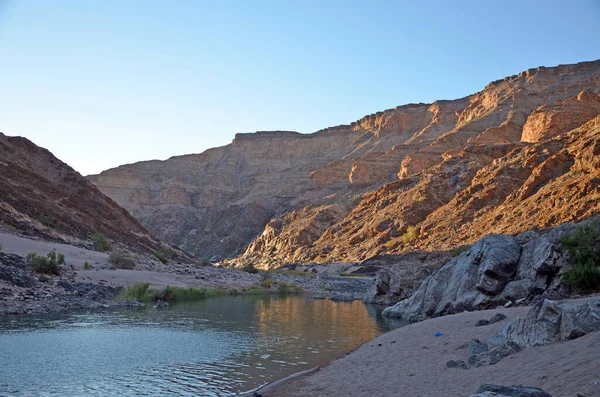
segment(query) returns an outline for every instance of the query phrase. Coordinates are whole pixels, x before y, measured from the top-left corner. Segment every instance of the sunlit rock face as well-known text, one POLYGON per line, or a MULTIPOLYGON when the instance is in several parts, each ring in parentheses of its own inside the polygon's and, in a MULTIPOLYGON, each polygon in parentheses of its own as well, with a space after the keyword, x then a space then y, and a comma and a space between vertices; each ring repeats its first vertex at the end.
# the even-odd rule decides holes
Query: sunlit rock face
POLYGON ((195 154, 122 166, 89 177, 100 189, 122 205, 154 233, 169 242, 197 254, 215 258, 236 257, 238 263, 251 261, 263 267, 277 266, 285 262, 359 260, 376 254, 397 253, 411 248, 444 249, 473 242, 488 233, 513 233, 579 219, 598 212, 598 171, 597 156, 600 61, 546 68, 540 67, 490 83, 485 89, 468 97, 425 104, 411 104, 379 112, 352 123, 306 134, 284 131, 237 134, 232 144, 195 154))

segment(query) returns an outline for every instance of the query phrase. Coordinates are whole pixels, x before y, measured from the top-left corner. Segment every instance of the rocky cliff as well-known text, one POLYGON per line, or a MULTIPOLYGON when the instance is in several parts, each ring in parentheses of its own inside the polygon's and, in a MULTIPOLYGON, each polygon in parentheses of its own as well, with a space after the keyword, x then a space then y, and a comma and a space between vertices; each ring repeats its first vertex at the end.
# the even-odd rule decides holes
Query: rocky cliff
POLYGON ((85 178, 54 156, 47 150, 37 146, 25 138, 17 137, 8 137, 0 132, 0 225, 9 230, 57 241, 72 243, 82 243, 90 239, 94 233, 102 233, 115 242, 142 252, 151 252, 165 245, 151 234, 132 216, 85 178))
POLYGON ((599 211, 598 140, 600 136, 600 61, 546 68, 541 66, 491 83, 480 92, 462 99, 401 106, 365 117, 353 123, 307 134, 279 131, 237 135, 231 144, 196 154, 122 166, 88 177, 104 192, 126 208, 156 235, 191 252, 220 258, 238 256, 236 263, 251 261, 267 268, 288 262, 358 260, 378 254, 392 254, 414 249, 445 249, 472 243, 488 233, 517 233, 534 228, 544 228, 590 216, 599 211))

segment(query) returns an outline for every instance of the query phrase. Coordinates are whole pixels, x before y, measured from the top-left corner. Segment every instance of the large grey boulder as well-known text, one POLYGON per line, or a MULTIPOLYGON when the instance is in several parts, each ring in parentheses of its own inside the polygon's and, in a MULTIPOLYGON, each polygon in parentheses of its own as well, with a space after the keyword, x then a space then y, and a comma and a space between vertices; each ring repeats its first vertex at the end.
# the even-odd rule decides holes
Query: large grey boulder
POLYGON ((383 315, 393 317, 402 317, 412 322, 423 320, 427 318, 490 306, 490 296, 497 295, 511 279, 516 271, 517 265, 520 255, 521 247, 512 236, 496 235, 489 235, 476 242, 471 249, 454 258, 435 273, 424 280, 419 288, 407 299, 395 305, 384 310, 383 315))
POLYGON ((492 235, 478 241, 471 250, 472 259, 471 264, 478 266, 478 280, 476 288, 484 294, 495 295, 502 291, 504 287, 512 278, 516 271, 518 261, 520 256, 521 246, 510 236, 502 236, 492 235))
POLYGON ((525 318, 518 317, 499 331, 497 335, 523 346, 532 346, 545 345, 554 341, 574 339, 589 333, 600 330, 600 296, 583 301, 569 302, 557 302, 545 299, 538 301, 531 309, 525 318))
MULTIPOLYGON (((539 297, 557 299, 568 297, 571 289, 562 283, 562 276, 571 266, 560 248, 559 240, 562 235, 573 232, 576 226, 568 222, 542 234, 531 231, 516 236, 498 235, 489 235, 477 241, 469 250, 454 258, 422 282, 420 286, 411 296, 384 310, 382 315, 392 317, 400 317, 412 322, 468 310, 482 310, 506 305, 527 304, 539 297)), ((390 289, 394 288, 394 284, 391 280, 390 289)))
POLYGON ((501 386, 489 384, 484 384, 477 389, 477 394, 472 395, 469 397, 552 397, 550 394, 541 389, 533 387, 515 386, 501 386))

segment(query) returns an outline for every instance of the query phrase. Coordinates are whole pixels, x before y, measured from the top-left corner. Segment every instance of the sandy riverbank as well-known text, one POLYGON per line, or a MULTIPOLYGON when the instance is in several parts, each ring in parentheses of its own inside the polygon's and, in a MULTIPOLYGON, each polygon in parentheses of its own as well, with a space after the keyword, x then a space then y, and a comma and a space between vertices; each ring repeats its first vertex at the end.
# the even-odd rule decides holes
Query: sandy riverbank
POLYGON ((483 383, 506 385, 520 384, 542 388, 556 397, 575 396, 593 382, 600 381, 597 362, 600 358, 600 332, 595 332, 574 340, 537 347, 528 347, 503 359, 497 364, 468 369, 446 368, 446 362, 450 360, 467 360, 467 344, 474 338, 484 341, 517 316, 525 316, 530 307, 513 308, 464 313, 428 320, 389 332, 366 343, 356 350, 312 374, 293 379, 269 390, 260 392, 265 397, 279 397, 310 396, 314 397, 385 396, 470 396, 483 383), (496 313, 504 313, 508 318, 498 323, 481 327, 475 327, 476 320, 489 318, 496 313), (433 336, 438 332, 444 333, 441 337, 433 336))

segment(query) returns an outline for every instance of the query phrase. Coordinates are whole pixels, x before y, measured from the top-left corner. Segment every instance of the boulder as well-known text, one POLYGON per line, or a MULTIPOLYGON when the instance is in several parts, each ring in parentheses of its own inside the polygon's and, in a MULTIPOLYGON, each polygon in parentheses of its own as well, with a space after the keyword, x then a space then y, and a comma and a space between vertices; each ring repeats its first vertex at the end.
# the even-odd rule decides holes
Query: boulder
POLYGON ((469 357, 478 355, 484 353, 488 352, 488 345, 484 343, 483 343, 477 339, 472 339, 468 346, 468 353, 469 357))
POLYGON ((399 301, 407 298, 419 287, 423 280, 440 268, 449 258, 448 254, 436 252, 437 253, 409 253, 397 255, 381 255, 370 258, 361 263, 362 268, 384 267, 377 274, 375 283, 367 292, 363 300, 366 303, 389 305, 395 304, 399 301))
POLYGON ((525 318, 518 317, 499 331, 498 335, 522 346, 532 346, 545 345, 554 341, 574 339, 588 333, 600 330, 600 298, 596 297, 585 300, 573 302, 559 302, 543 299, 537 302, 531 309, 525 318))
MULTIPOLYGON (((411 296, 384 310, 382 315, 392 317, 401 317, 411 322, 420 321, 428 318, 457 313, 467 310, 482 310, 500 306, 509 307, 531 301, 537 297, 547 297, 560 298, 569 296, 570 288, 562 284, 561 277, 570 266, 564 257, 558 243, 561 236, 574 230, 575 224, 564 224, 540 235, 534 232, 526 233, 522 236, 490 235, 478 240, 470 249, 459 256, 452 259, 437 271, 423 281, 419 287, 411 296)), ((391 280, 390 290, 394 288, 394 284, 391 280)), ((481 321, 478 326, 485 325, 481 321)))
POLYGON ((517 268, 517 264, 520 256, 521 246, 510 236, 492 235, 480 240, 473 246, 472 251, 473 258, 472 265, 479 265, 478 272, 478 281, 476 286, 477 290, 490 295, 495 295, 502 291, 504 287, 512 278, 517 268))
POLYGON ((385 270, 382 270, 377 274, 375 286, 377 295, 382 295, 387 294, 389 290, 390 276, 389 271, 385 270))
POLYGON ((157 308, 162 308, 169 307, 169 303, 166 301, 159 299, 156 302, 154 307, 157 308))
POLYGON ((506 315, 505 315, 501 313, 496 313, 490 318, 489 323, 489 324, 493 324, 501 321, 507 318, 506 315))
POLYGON ((422 282, 421 286, 407 299, 395 305, 384 310, 383 315, 393 317, 402 317, 412 322, 423 320, 427 318, 469 310, 486 308, 492 305, 489 297, 500 292, 516 271, 516 267, 521 249, 512 236, 490 235, 479 240, 464 254, 454 258, 440 269, 422 282))
POLYGON ((489 384, 484 384, 479 387, 476 394, 469 396, 472 397, 544 397, 552 397, 550 394, 541 389, 533 387, 527 387, 518 385, 516 386, 501 386, 489 384))
POLYGON ((449 368, 455 368, 468 369, 468 366, 464 361, 460 360, 451 360, 447 362, 446 365, 449 368))

